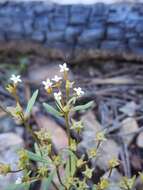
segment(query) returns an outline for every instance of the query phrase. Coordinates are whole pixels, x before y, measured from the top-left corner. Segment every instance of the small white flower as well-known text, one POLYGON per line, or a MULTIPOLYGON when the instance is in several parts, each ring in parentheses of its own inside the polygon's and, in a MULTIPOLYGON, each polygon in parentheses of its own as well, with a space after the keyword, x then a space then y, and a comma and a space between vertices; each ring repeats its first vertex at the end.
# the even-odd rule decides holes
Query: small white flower
POLYGON ((11 80, 12 80, 14 84, 17 84, 18 82, 22 82, 20 75, 17 75, 17 76, 13 74, 12 75, 10 79, 11 80))
POLYGON ((22 178, 20 177, 18 177, 15 182, 15 184, 21 184, 22 182, 22 178))
POLYGON ((51 79, 55 82, 59 82, 62 78, 56 75, 55 75, 53 79, 51 79))
POLYGON ((69 71, 69 68, 68 68, 66 63, 65 62, 62 66, 60 63, 59 68, 60 66, 60 72, 65 72, 69 71))
POLYGON ((45 89, 47 90, 47 89, 51 88, 53 83, 49 80, 51 79, 46 79, 46 81, 42 81, 42 85, 43 84, 45 89))
POLYGON ((74 92, 75 91, 77 96, 80 97, 83 95, 84 95, 84 91, 79 87, 78 88, 74 88, 74 92))
POLYGON ((57 100, 61 100, 62 99, 61 95, 62 97, 62 93, 59 91, 58 93, 54 93, 54 98, 57 100))

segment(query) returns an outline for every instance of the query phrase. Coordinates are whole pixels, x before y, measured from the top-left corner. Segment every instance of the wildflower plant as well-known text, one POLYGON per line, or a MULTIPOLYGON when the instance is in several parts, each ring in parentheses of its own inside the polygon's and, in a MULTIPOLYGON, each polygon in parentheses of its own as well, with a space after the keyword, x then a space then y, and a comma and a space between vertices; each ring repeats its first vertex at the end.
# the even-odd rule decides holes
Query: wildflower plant
MULTIPOLYGON (((24 126, 26 130, 30 133, 34 141, 34 150, 32 151, 24 149, 18 152, 19 160, 16 171, 12 170, 10 165, 0 164, 0 174, 5 175, 9 173, 18 172, 23 172, 23 176, 17 179, 15 183, 14 189, 18 189, 26 187, 28 189, 29 185, 34 182, 39 181, 41 182, 42 190, 48 190, 52 185, 57 190, 86 190, 91 189, 100 190, 104 190, 108 188, 110 184, 108 179, 102 178, 100 180, 97 184, 93 183, 92 188, 88 180, 92 179, 95 168, 89 164, 92 158, 96 158, 98 154, 98 150, 101 143, 106 140, 105 134, 101 131, 97 133, 95 139, 97 146, 93 149, 89 150, 87 153, 88 158, 86 160, 84 155, 79 156, 77 152, 79 143, 79 140, 73 138, 71 131, 79 135, 84 129, 82 121, 75 121, 71 116, 73 112, 85 110, 93 106, 93 101, 83 105, 77 105, 78 99, 82 97, 85 93, 81 87, 76 87, 74 82, 69 80, 68 75, 69 69, 66 63, 62 64, 64 65, 59 65, 61 74, 63 72, 63 77, 57 75, 51 79, 48 78, 44 81, 42 83, 47 95, 52 95, 55 101, 55 106, 53 107, 49 104, 44 101, 43 105, 46 111, 51 114, 58 118, 63 117, 65 121, 66 126, 66 130, 68 138, 68 147, 60 150, 60 151, 55 149, 57 148, 53 145, 51 135, 48 130, 45 128, 38 131, 34 131, 29 121, 33 106, 38 96, 38 90, 35 91, 30 99, 27 104, 27 107, 22 106, 20 99, 18 95, 18 87, 19 83, 22 83, 21 77, 14 75, 10 78, 11 82, 6 88, 15 100, 15 105, 10 107, 5 108, 1 107, 4 111, 10 115, 16 122, 24 126), (33 168, 33 162, 36 163, 36 167, 33 168), (81 171, 79 176, 78 171, 81 171)), ((127 189, 126 186, 131 190, 132 186, 132 180, 128 181, 125 177, 120 184, 123 189, 127 189)), ((111 176, 112 169, 119 165, 119 161, 114 158, 109 162, 109 171, 111 176)))

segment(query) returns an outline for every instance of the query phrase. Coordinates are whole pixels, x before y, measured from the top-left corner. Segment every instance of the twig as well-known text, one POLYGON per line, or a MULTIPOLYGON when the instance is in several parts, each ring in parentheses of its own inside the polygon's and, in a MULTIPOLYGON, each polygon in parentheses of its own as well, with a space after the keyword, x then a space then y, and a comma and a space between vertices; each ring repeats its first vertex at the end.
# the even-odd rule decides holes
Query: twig
POLYGON ((129 159, 127 145, 124 144, 126 143, 124 143, 122 138, 119 140, 123 141, 121 142, 122 146, 121 145, 122 149, 122 150, 120 154, 121 157, 124 170, 124 172, 125 176, 130 177, 131 176, 131 172, 129 159))

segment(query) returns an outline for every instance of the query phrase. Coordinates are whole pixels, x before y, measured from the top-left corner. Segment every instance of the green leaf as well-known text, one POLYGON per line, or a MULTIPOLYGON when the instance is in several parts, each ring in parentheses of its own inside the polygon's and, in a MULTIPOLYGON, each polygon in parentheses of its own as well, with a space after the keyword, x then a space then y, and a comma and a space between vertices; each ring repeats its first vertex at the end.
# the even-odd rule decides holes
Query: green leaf
POLYGON ((70 158, 69 160, 68 158, 66 165, 66 170, 65 168, 66 174, 65 172, 66 177, 73 176, 74 176, 76 169, 77 157, 76 156, 72 151, 68 150, 67 149, 68 153, 68 154, 70 158))
POLYGON ((82 105, 77 106, 73 108, 73 111, 80 111, 85 110, 90 108, 94 105, 94 101, 90 101, 89 103, 82 105))
POLYGON ((22 184, 14 184, 8 185, 8 187, 4 189, 7 190, 29 190, 30 186, 30 184, 29 183, 25 184, 24 183, 22 184))
POLYGON ((54 108, 48 104, 47 103, 43 103, 43 105, 47 112, 58 118, 61 116, 61 113, 59 112, 54 108))
POLYGON ((64 185, 60 185, 59 190, 65 190, 65 187, 62 186, 64 185))
POLYGON ((34 105, 38 95, 38 90, 36 90, 33 94, 29 101, 28 102, 26 110, 26 115, 30 114, 34 105))
POLYGON ((41 152, 39 147, 37 143, 34 143, 34 148, 37 155, 41 156, 41 152))
POLYGON ((94 186, 93 184, 92 190, 96 190, 97 189, 95 184, 94 186))
POLYGON ((72 97, 68 102, 67 104, 69 105, 77 103, 76 102, 76 97, 72 97))
POLYGON ((27 152, 29 159, 37 162, 41 162, 45 164, 50 164, 51 162, 50 158, 46 158, 48 157, 45 158, 47 159, 43 158, 37 154, 29 151, 27 151, 27 152))
POLYGON ((48 190, 52 182, 53 178, 55 174, 55 170, 54 172, 51 172, 48 178, 44 178, 42 182, 42 186, 41 189, 44 190, 48 190))

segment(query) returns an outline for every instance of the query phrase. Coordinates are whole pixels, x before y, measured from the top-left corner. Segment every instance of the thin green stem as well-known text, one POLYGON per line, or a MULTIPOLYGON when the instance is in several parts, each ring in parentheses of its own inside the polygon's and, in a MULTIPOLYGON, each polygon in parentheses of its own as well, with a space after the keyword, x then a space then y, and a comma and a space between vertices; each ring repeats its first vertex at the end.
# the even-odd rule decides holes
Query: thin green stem
MULTIPOLYGON (((69 117, 68 113, 65 113, 66 129, 67 129, 68 141, 68 145, 69 149, 71 146, 71 142, 70 129, 69 121, 69 117)), ((69 154, 69 169, 71 172, 71 157, 69 154)))
POLYGON ((96 152, 98 150, 101 143, 101 141, 100 142, 99 140, 96 148, 96 152))
POLYGON ((109 171, 109 173, 108 177, 110 178, 112 173, 112 167, 109 171))
POLYGON ((66 127, 68 138, 68 145, 70 148, 71 142, 70 129, 69 122, 68 113, 65 113, 65 115, 66 127))
POLYGON ((32 129, 29 124, 26 123, 28 122, 26 122, 24 117, 23 114, 20 114, 21 119, 23 123, 23 124, 25 127, 30 133, 35 141, 36 141, 39 146, 40 144, 40 143, 37 137, 34 133, 32 129))

